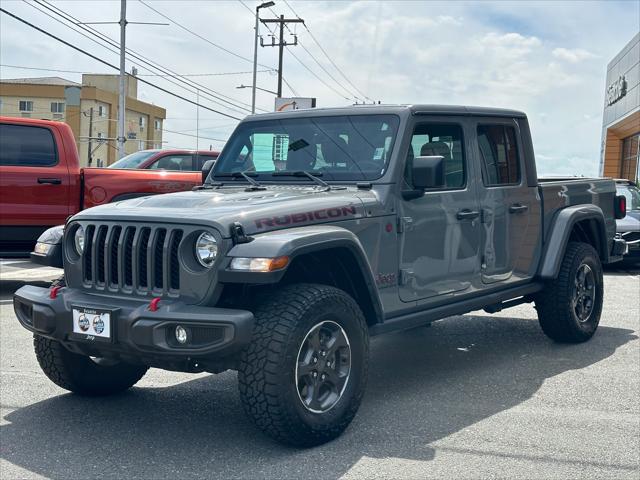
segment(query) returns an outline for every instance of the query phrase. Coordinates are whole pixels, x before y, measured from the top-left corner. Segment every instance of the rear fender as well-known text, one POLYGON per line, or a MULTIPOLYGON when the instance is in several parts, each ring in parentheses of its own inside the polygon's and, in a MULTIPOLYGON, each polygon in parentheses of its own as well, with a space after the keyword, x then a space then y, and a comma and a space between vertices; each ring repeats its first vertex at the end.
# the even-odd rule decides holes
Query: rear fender
POLYGON ((558 275, 572 231, 577 224, 586 220, 592 221, 591 224, 595 226, 590 233, 600 256, 602 263, 609 263, 609 255, 604 214, 599 206, 588 204, 565 207, 557 213, 551 225, 550 232, 547 237, 538 274, 542 279, 555 279, 558 275))

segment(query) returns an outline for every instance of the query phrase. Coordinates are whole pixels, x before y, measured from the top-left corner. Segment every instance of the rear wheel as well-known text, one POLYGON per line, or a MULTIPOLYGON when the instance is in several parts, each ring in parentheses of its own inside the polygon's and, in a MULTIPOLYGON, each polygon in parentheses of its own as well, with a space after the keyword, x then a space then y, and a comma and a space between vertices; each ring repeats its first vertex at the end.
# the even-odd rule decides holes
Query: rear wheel
POLYGON ((238 377, 242 402, 246 412, 264 432, 281 442, 300 447, 308 447, 322 444, 339 436, 355 416, 364 392, 368 361, 368 331, 363 315, 355 301, 342 290, 322 285, 301 284, 284 287, 274 296, 261 303, 255 311, 255 325, 252 341, 242 354, 238 377))
POLYGON ((579 242, 570 242, 567 247, 558 277, 547 284, 544 290, 538 294, 535 301, 540 324, 545 334, 554 340, 559 342, 576 343, 585 341, 591 338, 597 329, 600 319, 603 301, 603 281, 602 268, 598 254, 591 245, 579 242))
POLYGON ((110 359, 89 357, 71 352, 56 340, 49 339, 38 335, 34 335, 34 347, 37 359, 43 371, 51 381, 62 388, 78 394, 93 396, 109 395, 123 391, 129 388, 142 378, 148 369, 146 366, 130 364, 110 359))

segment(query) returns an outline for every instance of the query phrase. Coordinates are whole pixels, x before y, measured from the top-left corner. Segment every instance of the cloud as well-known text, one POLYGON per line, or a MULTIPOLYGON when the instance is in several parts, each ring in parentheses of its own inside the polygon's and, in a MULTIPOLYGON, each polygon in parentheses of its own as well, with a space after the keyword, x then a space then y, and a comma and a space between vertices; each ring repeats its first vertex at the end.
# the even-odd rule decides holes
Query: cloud
MULTIPOLYGON (((529 116, 541 173, 597 173, 606 65, 636 33, 640 8, 637 3, 487 1, 480 4, 437 1, 352 2, 324 1, 306 2, 288 1, 350 81, 371 98, 386 103, 431 103, 497 106, 525 110, 529 116)), ((173 25, 167 27, 131 25, 127 31, 128 47, 180 73, 246 72, 251 70, 254 16, 237 1, 186 1, 153 3, 153 7, 199 34, 245 58, 234 57, 173 25)), ((0 19, 0 55, 4 64, 112 73, 109 69, 39 34, 3 15, 0 19)), ((335 71, 303 26, 290 26, 302 43, 342 85, 337 85, 315 63, 300 45, 287 48, 284 55, 284 76, 301 96, 315 96, 319 107, 350 105, 358 92, 335 71), (333 89, 310 74, 293 56, 298 57, 333 89)), ((214 130, 201 131, 202 135, 223 139, 234 129, 233 121, 201 108, 197 114, 194 106, 145 86, 145 100, 167 108, 166 129, 194 133, 196 116, 200 116, 201 126, 221 125, 214 130)), ((13 2, 6 8, 117 65, 117 56, 58 24, 23 2, 13 2)), ((251 83, 251 74, 202 77, 190 77, 196 82, 234 99, 235 103, 245 108, 251 99, 250 89, 236 90, 237 85, 251 83)), ((118 18, 119 1, 88 2, 60 1, 55 4, 83 21, 118 18)), ((128 16, 131 21, 165 21, 136 1, 128 3, 128 16)), ((179 81, 174 84, 161 77, 143 77, 195 101, 196 94, 179 81)), ((200 94, 202 105, 241 117, 246 113, 207 96, 200 94)), ((258 48, 258 63, 277 66, 277 48, 258 48)), ((166 133, 167 145, 194 148, 195 138, 166 133)), ((2 77, 47 76, 51 73, 2 68, 2 77)), ((276 89, 276 76, 260 72, 257 85, 268 90, 276 89)), ((273 110, 273 95, 258 91, 258 108, 273 110)), ((97 26, 104 33, 117 40, 117 26, 97 26)), ((273 8, 276 14, 293 15, 281 1, 273 8)), ((146 65, 135 62, 141 74, 156 73, 146 65)), ((252 12, 258 1, 244 0, 252 12)), ((78 81, 79 75, 54 73, 78 81)), ((262 10, 262 17, 272 16, 271 11, 262 10)), ((260 33, 269 34, 263 25, 260 33)), ((285 96, 292 92, 285 86, 285 96)))
POLYGON ((556 58, 572 63, 577 63, 588 59, 597 58, 597 55, 583 49, 575 49, 557 48, 552 51, 552 55, 556 58))

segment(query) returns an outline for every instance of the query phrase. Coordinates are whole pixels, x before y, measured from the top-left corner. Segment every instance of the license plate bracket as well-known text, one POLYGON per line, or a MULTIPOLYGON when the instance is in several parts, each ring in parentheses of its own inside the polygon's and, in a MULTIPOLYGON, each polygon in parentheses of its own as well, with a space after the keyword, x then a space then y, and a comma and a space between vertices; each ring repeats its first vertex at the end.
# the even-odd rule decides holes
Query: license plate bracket
POLYGON ((115 311, 101 308, 74 305, 72 308, 72 331, 69 337, 76 340, 80 340, 92 342, 106 342, 111 343, 113 340, 115 311))

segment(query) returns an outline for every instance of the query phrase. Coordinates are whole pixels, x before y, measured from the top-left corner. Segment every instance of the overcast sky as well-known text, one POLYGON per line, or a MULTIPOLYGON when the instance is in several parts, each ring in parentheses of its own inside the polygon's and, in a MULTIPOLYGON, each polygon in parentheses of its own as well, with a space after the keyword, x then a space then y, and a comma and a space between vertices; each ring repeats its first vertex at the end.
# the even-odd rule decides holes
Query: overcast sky
MULTIPOLYGON (((289 3, 352 85, 346 82, 302 26, 290 27, 302 44, 285 51, 284 76, 298 95, 317 97, 318 106, 344 106, 363 94, 382 103, 466 104, 524 109, 529 115, 540 174, 597 174, 604 99, 606 65, 640 29, 640 1, 566 2, 396 2, 311 2, 294 0, 289 3), (302 45, 323 65, 325 73, 311 57, 302 45), (291 55, 295 54, 307 68, 291 55)), ((193 81, 230 97, 238 107, 250 108, 251 90, 234 88, 241 84, 250 85, 253 49, 253 10, 257 2, 224 1, 146 1, 149 5, 170 18, 170 26, 129 25, 127 46, 141 55, 180 74, 234 74, 190 77, 193 81), (176 22, 236 55, 230 54, 179 27, 176 22)), ((114 71, 6 16, 0 15, 0 58, 2 78, 58 76, 79 82, 79 73, 19 69, 12 66, 105 73, 114 71)), ((139 85, 139 98, 167 108, 165 128, 186 134, 165 133, 166 146, 195 148, 196 125, 196 107, 145 85, 139 85)), ((118 56, 83 37, 34 8, 38 4, 16 0, 2 0, 2 7, 116 65, 118 56)), ((53 5, 83 21, 118 21, 120 1, 53 1, 53 5)), ((200 136, 199 147, 220 147, 237 122, 200 108, 200 136)), ((168 21, 136 0, 128 0, 128 21, 164 22, 168 21)), ((241 118, 247 112, 234 106, 215 104, 204 92, 199 98, 203 105, 241 118)), ((171 84, 163 77, 141 77, 194 100, 193 88, 171 84)), ((277 67, 277 48, 259 48, 259 63, 269 67, 277 67)), ((259 87, 276 90, 277 78, 263 66, 258 76, 259 87)), ((295 17, 285 2, 277 0, 272 10, 262 10, 264 19, 279 14, 295 17)), ((273 94, 258 92, 258 108, 273 110, 273 94)), ((127 69, 136 66, 140 75, 158 73, 138 61, 127 61, 127 69)), ((118 25, 95 25, 96 29, 117 40, 118 25)), ((262 26, 265 42, 270 42, 269 32, 262 26)), ((285 85, 284 96, 294 95, 285 85)))

